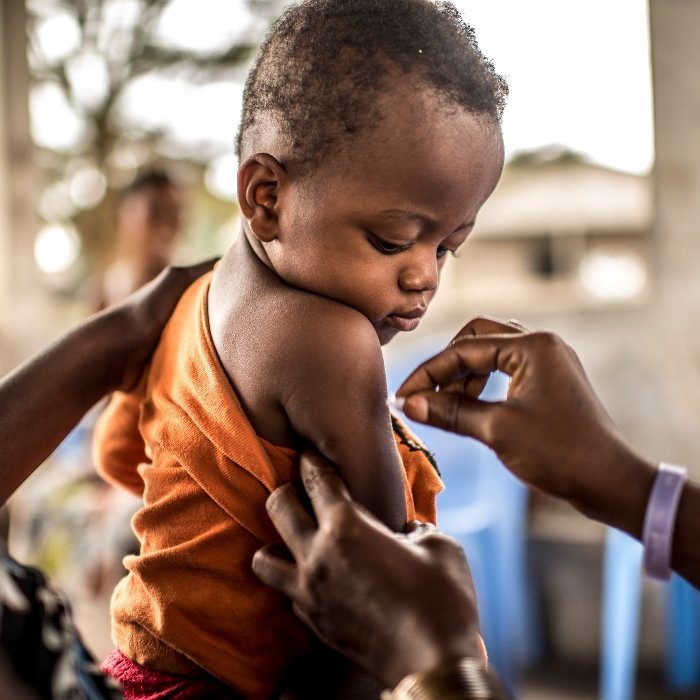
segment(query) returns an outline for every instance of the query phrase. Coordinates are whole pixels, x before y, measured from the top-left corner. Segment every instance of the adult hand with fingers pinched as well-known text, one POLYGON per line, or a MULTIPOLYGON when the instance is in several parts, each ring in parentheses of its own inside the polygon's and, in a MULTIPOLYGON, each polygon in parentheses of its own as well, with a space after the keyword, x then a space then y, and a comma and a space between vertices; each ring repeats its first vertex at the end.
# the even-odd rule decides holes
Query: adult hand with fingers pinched
POLYGON ((405 413, 411 419, 480 440, 494 450, 508 469, 531 486, 569 501, 587 515, 640 536, 647 497, 654 477, 654 465, 638 457, 622 437, 594 391, 577 355, 558 335, 548 332, 529 332, 518 323, 476 319, 464 328, 447 348, 421 365, 406 379, 397 392, 405 413), (497 369, 510 376, 507 398, 499 402, 485 402, 477 398, 484 377, 497 369))
POLYGON ((301 474, 313 513, 308 510, 298 489, 290 483, 274 491, 267 501, 268 513, 289 550, 271 544, 256 553, 252 568, 264 582, 291 597, 297 613, 323 641, 392 687, 408 674, 434 668, 445 661, 463 657, 484 658, 484 649, 479 634, 475 595, 466 559, 460 545, 431 526, 412 524, 407 534, 395 534, 350 499, 347 490, 331 466, 320 455, 309 453, 302 456, 301 474))
MULTIPOLYGON (((517 335, 528 331, 518 322, 512 319, 506 322, 487 316, 477 316, 464 325, 448 344, 448 348, 458 344, 463 339, 492 334, 517 335)), ((489 378, 489 372, 477 372, 464 366, 464 370, 453 383, 441 385, 440 390, 444 392, 451 392, 476 399, 482 392, 489 378)))

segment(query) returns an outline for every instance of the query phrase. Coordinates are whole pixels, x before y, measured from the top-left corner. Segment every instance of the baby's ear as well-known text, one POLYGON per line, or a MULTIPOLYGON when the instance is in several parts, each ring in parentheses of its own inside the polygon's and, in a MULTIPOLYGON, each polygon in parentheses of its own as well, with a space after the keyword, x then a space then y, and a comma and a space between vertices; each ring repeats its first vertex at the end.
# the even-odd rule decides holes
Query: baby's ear
POLYGON ((248 158, 240 167, 238 173, 238 201, 242 214, 248 222, 251 232, 262 242, 270 242, 278 236, 278 217, 277 213, 278 197, 281 182, 286 176, 286 171, 284 167, 276 158, 266 153, 258 153, 248 158))

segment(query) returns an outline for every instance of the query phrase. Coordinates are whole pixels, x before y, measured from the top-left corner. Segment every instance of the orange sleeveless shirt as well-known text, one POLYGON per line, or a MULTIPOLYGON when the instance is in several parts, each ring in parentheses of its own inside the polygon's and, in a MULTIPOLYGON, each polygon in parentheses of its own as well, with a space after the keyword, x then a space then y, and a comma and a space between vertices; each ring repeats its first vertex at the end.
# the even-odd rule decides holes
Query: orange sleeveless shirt
MULTIPOLYGON (((142 497, 145 504, 131 522, 141 544, 139 555, 124 558, 128 574, 116 587, 111 604, 113 640, 120 651, 140 665, 183 675, 199 675, 203 669, 251 700, 265 700, 273 696, 289 663, 306 651, 312 633, 294 616, 289 599, 262 584, 251 570, 252 555, 264 544, 280 540, 264 508, 268 494, 280 485, 298 478, 299 452, 268 443, 254 432, 221 366, 210 335, 207 314, 207 295, 210 278, 207 274, 187 290, 164 331, 158 348, 136 391, 114 394, 95 431, 95 459, 99 473, 107 480, 142 497)), ((435 523, 435 498, 443 484, 423 447, 398 420, 394 419, 396 440, 405 470, 404 486, 408 519, 435 523)))

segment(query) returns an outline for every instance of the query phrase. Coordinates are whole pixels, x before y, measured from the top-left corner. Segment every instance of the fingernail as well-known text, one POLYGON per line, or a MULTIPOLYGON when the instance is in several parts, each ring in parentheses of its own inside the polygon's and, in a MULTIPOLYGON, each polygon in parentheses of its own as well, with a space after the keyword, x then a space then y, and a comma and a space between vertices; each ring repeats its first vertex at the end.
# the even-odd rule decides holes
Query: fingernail
POLYGON ((394 393, 389 397, 388 401, 390 408, 403 412, 404 405, 406 400, 405 397, 397 397, 394 393))
POLYGON ((412 396, 407 399, 403 409, 407 416, 419 422, 426 422, 428 418, 428 402, 424 397, 416 396, 412 396))

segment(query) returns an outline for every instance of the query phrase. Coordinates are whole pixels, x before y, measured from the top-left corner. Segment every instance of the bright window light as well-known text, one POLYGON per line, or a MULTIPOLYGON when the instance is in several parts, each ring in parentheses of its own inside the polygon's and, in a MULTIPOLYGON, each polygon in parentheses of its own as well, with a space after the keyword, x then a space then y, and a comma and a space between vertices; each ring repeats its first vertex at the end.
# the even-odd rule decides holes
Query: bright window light
POLYGON ((49 64, 53 64, 62 60, 78 49, 81 39, 81 31, 77 21, 73 15, 65 12, 58 12, 40 21, 36 28, 36 35, 40 49, 49 64))
POLYGON ((33 87, 30 97, 30 106, 31 128, 33 139, 38 145, 51 149, 61 151, 70 150, 76 147, 85 133, 85 125, 67 101, 64 93, 58 85, 50 82, 46 82, 33 87))
POLYGON ((95 52, 84 52, 70 59, 67 64, 67 71, 74 95, 82 105, 90 109, 94 109, 100 106, 108 96, 109 75, 104 58, 95 52))
POLYGON ((602 301, 626 301, 634 299, 643 291, 647 283, 648 274, 646 264, 640 256, 631 251, 614 251, 598 250, 587 254, 582 260, 579 266, 579 279, 584 290, 593 298, 602 301))
POLYGON ((455 4, 467 22, 473 26, 481 49, 494 63, 497 71, 508 79, 510 90, 503 122, 506 156, 556 143, 586 155, 596 163, 626 172, 645 173, 650 171, 654 156, 648 5, 648 0, 568 0, 456 0, 455 4))
POLYGON ((219 157, 211 162, 205 174, 205 185, 208 191, 215 196, 226 200, 235 201, 237 197, 237 169, 238 165, 236 157, 232 152, 219 157))
POLYGON ((197 53, 207 53, 225 49, 234 42, 240 40, 253 19, 243 0, 228 0, 224 3, 219 0, 172 0, 165 9, 160 19, 158 29, 158 38, 164 43, 174 45, 179 48, 197 53))
POLYGON ((82 209, 90 209, 100 203, 105 194, 107 185, 106 179, 102 172, 97 168, 93 166, 86 166, 76 171, 71 178, 69 188, 70 196, 75 205, 82 209))
POLYGON ((68 271, 77 260, 80 253, 81 245, 80 238, 76 230, 71 226, 54 224, 44 226, 39 232, 36 238, 34 248, 34 255, 36 263, 40 270, 46 274, 58 274, 68 271))

